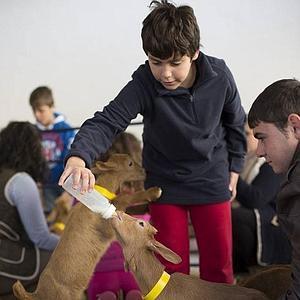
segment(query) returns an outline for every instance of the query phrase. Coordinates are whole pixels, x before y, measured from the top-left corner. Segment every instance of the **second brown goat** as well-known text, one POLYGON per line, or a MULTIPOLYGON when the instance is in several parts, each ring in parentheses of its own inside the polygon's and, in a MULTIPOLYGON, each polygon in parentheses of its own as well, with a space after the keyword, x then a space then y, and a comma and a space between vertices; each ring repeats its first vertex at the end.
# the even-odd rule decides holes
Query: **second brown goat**
MULTIPOLYGON (((134 274, 144 297, 151 291, 161 277, 164 271, 164 267, 154 255, 159 254, 167 260, 173 263, 178 263, 182 260, 178 255, 154 239, 157 230, 147 222, 132 217, 122 212, 117 212, 117 216, 110 219, 118 240, 122 245, 125 258, 129 268, 134 274)), ((168 282, 156 299, 167 300, 180 300, 184 299, 195 300, 203 299, 208 300, 265 300, 269 299, 261 292, 253 289, 226 284, 207 282, 196 277, 180 273, 172 273, 168 282)))

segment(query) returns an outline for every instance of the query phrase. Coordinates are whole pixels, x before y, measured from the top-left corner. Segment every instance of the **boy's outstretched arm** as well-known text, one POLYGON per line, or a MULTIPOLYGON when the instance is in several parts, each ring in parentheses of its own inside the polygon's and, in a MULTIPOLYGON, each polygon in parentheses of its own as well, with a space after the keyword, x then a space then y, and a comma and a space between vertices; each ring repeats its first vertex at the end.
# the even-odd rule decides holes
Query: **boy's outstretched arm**
POLYGON ((93 189, 95 182, 95 178, 91 171, 87 168, 84 166, 86 165, 84 160, 79 157, 75 156, 72 156, 67 160, 64 171, 61 176, 58 184, 61 186, 66 179, 71 175, 73 176, 73 187, 74 189, 78 188, 80 181, 82 179, 81 193, 84 193, 93 189))

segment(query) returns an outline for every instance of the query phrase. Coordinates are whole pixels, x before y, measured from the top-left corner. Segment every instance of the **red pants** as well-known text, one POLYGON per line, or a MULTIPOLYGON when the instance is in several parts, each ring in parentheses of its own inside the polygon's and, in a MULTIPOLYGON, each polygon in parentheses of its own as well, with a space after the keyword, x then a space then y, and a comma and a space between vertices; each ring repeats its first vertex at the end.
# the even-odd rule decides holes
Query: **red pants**
POLYGON ((160 261, 166 266, 166 270, 171 273, 178 272, 189 274, 190 265, 189 256, 188 212, 194 229, 200 256, 200 263, 199 268, 201 278, 208 281, 224 283, 233 283, 232 256, 232 240, 231 217, 231 203, 228 201, 216 204, 194 205, 187 206, 183 205, 154 204, 150 204, 151 223, 159 230, 156 235, 156 239, 181 256, 182 260, 181 264, 175 265, 159 257, 160 261))

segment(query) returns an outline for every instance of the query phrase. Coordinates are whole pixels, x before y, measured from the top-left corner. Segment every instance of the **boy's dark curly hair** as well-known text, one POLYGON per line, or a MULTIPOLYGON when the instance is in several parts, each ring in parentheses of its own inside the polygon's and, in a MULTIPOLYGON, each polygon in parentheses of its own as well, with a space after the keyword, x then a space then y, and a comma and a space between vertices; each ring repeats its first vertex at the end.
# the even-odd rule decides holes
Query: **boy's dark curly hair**
POLYGON ((28 122, 21 122, 13 121, 0 131, 0 169, 10 169, 19 172, 26 172, 33 177, 34 181, 40 182, 44 179, 46 168, 46 162, 43 156, 41 142, 39 133, 35 126, 28 122))
POLYGON ((143 48, 146 55, 150 54, 161 59, 166 59, 173 56, 178 57, 185 55, 187 55, 192 58, 200 46, 200 32, 193 9, 189 6, 184 5, 177 7, 166 0, 159 1, 152 1, 149 6, 153 9, 143 22, 143 26, 141 34, 142 38, 143 48))

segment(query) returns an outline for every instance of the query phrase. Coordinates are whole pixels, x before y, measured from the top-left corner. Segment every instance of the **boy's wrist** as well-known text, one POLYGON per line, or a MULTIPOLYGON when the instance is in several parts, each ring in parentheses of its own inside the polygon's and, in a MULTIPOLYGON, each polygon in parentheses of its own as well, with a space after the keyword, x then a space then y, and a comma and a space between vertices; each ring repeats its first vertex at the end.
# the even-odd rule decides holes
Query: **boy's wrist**
POLYGON ((74 166, 79 167, 86 167, 86 165, 85 161, 81 158, 77 156, 72 156, 70 157, 69 157, 66 163, 66 167, 71 166, 76 167, 74 166))

